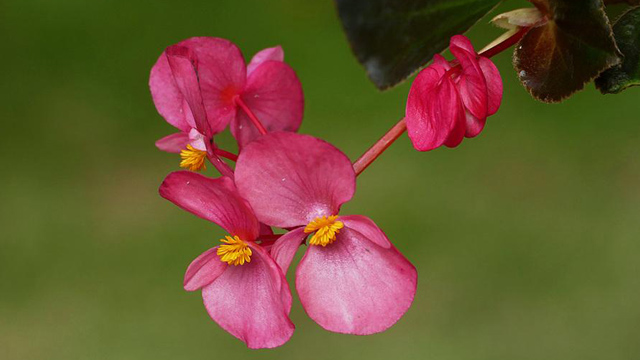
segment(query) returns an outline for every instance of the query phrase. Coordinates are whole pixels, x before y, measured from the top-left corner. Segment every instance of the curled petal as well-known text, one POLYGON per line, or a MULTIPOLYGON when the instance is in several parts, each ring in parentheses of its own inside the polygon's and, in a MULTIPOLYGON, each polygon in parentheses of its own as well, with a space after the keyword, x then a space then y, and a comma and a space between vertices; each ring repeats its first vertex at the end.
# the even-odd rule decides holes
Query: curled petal
POLYGON ((488 93, 488 110, 487 115, 494 115, 498 110, 501 103, 503 92, 503 86, 501 76, 495 64, 489 59, 484 57, 479 57, 479 63, 486 81, 488 93))
POLYGON ((292 335, 295 328, 288 316, 291 306, 291 293, 283 274, 275 263, 265 251, 254 245, 251 261, 239 266, 227 266, 224 272, 211 283, 203 288, 202 294, 205 306, 211 318, 229 333, 246 343, 249 348, 272 348, 284 344, 292 335))
MULTIPOLYGON (((297 131, 302 121, 303 116, 304 102, 302 87, 293 69, 285 63, 278 61, 265 61, 248 76, 246 87, 241 95, 242 99, 248 107, 257 117, 269 132, 278 131, 297 131)), ((238 109, 237 115, 231 125, 231 132, 238 142, 240 149, 261 135, 260 134, 247 115, 242 109, 238 109)))
MULTIPOLYGON (((465 113, 465 124, 463 129, 464 133, 463 135, 468 138, 472 138, 478 135, 483 129, 486 123, 486 118, 479 119, 477 118, 467 111, 465 113)), ((458 145, 456 144, 449 147, 454 147, 458 145)), ((459 140, 462 141, 462 139, 459 140)))
POLYGON ((444 143, 444 145, 451 148, 456 147, 461 143, 464 138, 467 128, 465 120, 467 117, 472 116, 467 110, 462 107, 458 114, 459 117, 455 120, 455 124, 444 143))
POLYGON ((455 35, 451 37, 450 42, 450 48, 452 47, 456 49, 457 50, 461 50, 467 53, 474 54, 476 54, 475 50, 471 42, 466 36, 462 35, 455 35))
POLYGON ((159 113, 170 124, 184 132, 188 132, 192 126, 187 119, 184 109, 188 107, 181 93, 176 84, 165 53, 163 52, 154 65, 151 70, 149 82, 152 97, 155 105, 159 113))
POLYGON ((195 291, 213 282, 217 277, 221 275, 228 265, 221 261, 219 257, 216 253, 218 247, 213 248, 208 250, 196 258, 188 267, 184 279, 184 289, 188 291, 195 291))
POLYGON ((177 87, 181 93, 188 106, 194 121, 194 127, 202 134, 209 138, 212 134, 207 118, 207 114, 204 107, 198 72, 198 61, 194 52, 189 48, 177 45, 167 48, 165 53, 177 87))
POLYGON ((451 69, 451 65, 442 55, 438 54, 437 54, 435 55, 434 55, 432 64, 428 67, 434 68, 433 69, 437 70, 439 76, 444 76, 444 75, 447 71, 451 69))
POLYGON ((172 172, 167 176, 160 187, 160 195, 187 211, 197 216, 215 223, 223 228, 231 235, 236 235, 246 241, 252 241, 257 238, 259 230, 259 224, 255 216, 245 200, 240 197, 232 181, 227 177, 212 179, 193 172, 183 171, 172 172))
POLYGON ((451 38, 450 47, 451 52, 459 62, 462 68, 462 72, 459 76, 457 87, 462 101, 466 109, 474 116, 479 119, 484 119, 487 115, 488 99, 486 82, 478 61, 478 57, 469 40, 465 37, 461 35, 456 35, 451 38))
POLYGON ((290 231, 282 236, 276 241, 271 249, 271 255, 281 269, 286 274, 291 263, 298 249, 302 244, 307 235, 302 227, 290 231))
POLYGON ((187 144, 190 142, 189 135, 183 132, 179 132, 164 137, 156 141, 155 145, 159 149, 166 152, 175 153, 180 153, 181 150, 185 149, 187 144))
POLYGON ((420 151, 428 151, 443 145, 460 119, 464 119, 464 110, 455 86, 449 76, 441 76, 437 67, 429 66, 420 72, 412 84, 407 101, 405 116, 408 134, 414 147, 420 151))
POLYGON ((284 61, 284 53, 282 47, 278 45, 278 46, 263 49, 254 55, 247 67, 247 77, 260 65, 266 61, 277 61, 281 62, 284 61))
POLYGON ((297 268, 296 277, 296 288, 303 306, 308 315, 321 326, 330 331, 360 335, 366 335, 384 331, 398 321, 411 305, 415 294, 417 283, 417 273, 412 264, 392 246, 387 249, 380 247, 358 231, 345 227, 339 234, 335 242, 326 247, 310 246, 297 268))
POLYGON ((177 44, 190 49, 196 54, 198 62, 198 73, 202 91, 202 97, 211 128, 214 134, 221 132, 235 116, 236 108, 233 98, 242 92, 246 79, 246 66, 242 54, 236 45, 225 39, 210 37, 192 37, 177 44))
POLYGON ((240 153, 236 166, 236 184, 240 193, 250 204, 259 220, 268 225, 286 228, 305 225, 317 217, 337 214, 341 205, 352 198, 355 191, 355 174, 350 161, 343 153, 332 145, 322 140, 306 135, 284 132, 274 132, 263 136, 252 142, 240 153))

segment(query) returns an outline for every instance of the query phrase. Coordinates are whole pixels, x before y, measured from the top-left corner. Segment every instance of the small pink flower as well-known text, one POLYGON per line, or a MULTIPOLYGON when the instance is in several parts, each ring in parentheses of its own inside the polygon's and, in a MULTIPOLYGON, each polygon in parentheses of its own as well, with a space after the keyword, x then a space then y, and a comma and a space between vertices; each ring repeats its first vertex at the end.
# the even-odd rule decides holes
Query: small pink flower
POLYGON ((310 234, 309 247, 296 270, 296 287, 302 304, 308 315, 325 329, 336 332, 363 335, 384 331, 395 323, 410 307, 416 290, 417 274, 413 266, 389 241, 372 220, 362 215, 338 216, 341 205, 351 199, 355 191, 355 173, 348 158, 337 148, 319 139, 310 136, 284 132, 275 132, 261 137, 247 146, 239 156, 236 168, 236 182, 239 192, 251 205, 260 221, 271 226, 294 229, 277 240, 270 252, 285 273, 302 241, 310 234))
POLYGON ((246 343, 249 348, 270 348, 282 345, 293 335, 294 327, 288 316, 291 308, 291 294, 285 277, 277 264, 261 246, 255 243, 260 231, 260 225, 247 202, 240 197, 232 181, 227 177, 211 179, 192 172, 181 171, 168 174, 160 188, 161 195, 180 207, 204 219, 216 223, 230 234, 221 240, 222 244, 204 252, 189 265, 184 278, 184 288, 188 291, 195 291, 201 289, 205 307, 212 319, 228 332, 246 343))
POLYGON ((502 97, 502 83, 500 75, 494 64, 487 58, 478 55, 469 40, 460 34, 451 38, 449 49, 456 59, 459 65, 449 63, 440 55, 434 56, 433 63, 421 71, 412 84, 407 103, 405 116, 408 134, 415 148, 421 151, 431 150, 442 146, 457 147, 465 137, 470 138, 477 136, 484 127, 487 117, 498 111, 502 97))
POLYGON ((232 133, 241 147, 256 138, 260 134, 251 123, 246 113, 240 109, 240 103, 244 104, 260 119, 267 130, 297 131, 302 120, 304 103, 301 85, 293 69, 283 62, 284 55, 280 46, 259 51, 247 66, 241 53, 236 45, 225 39, 206 37, 195 37, 183 41, 167 49, 160 57, 151 70, 149 85, 156 108, 166 121, 181 131, 158 140, 157 147, 167 152, 179 152, 189 144, 196 148, 192 142, 199 134, 209 139, 196 125, 204 118, 209 125, 211 136, 221 132, 230 124, 232 133), (171 64, 173 47, 183 48, 182 53, 189 53, 195 68, 196 76, 187 73, 171 64), (193 108, 190 97, 200 97, 203 110, 193 108), (199 88, 192 86, 186 89, 180 82, 192 83, 194 79, 199 88))

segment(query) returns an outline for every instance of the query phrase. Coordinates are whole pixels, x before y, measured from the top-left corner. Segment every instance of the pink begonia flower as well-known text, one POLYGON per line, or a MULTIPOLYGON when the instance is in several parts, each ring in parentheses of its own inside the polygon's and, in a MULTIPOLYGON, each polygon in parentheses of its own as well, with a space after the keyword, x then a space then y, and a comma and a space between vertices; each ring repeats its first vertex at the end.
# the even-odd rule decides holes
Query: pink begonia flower
POLYGON ((431 150, 442 146, 455 147, 459 145, 464 137, 471 138, 476 136, 483 130, 487 117, 496 113, 501 103, 503 87, 501 78, 497 68, 489 59, 478 55, 469 40, 460 34, 451 38, 449 49, 456 59, 459 65, 449 63, 440 55, 435 55, 432 64, 420 72, 412 84, 407 102, 405 116, 408 134, 415 148, 421 151, 431 150))
POLYGON ((417 274, 414 267, 392 244, 372 220, 362 215, 338 216, 341 205, 351 199, 355 191, 355 174, 349 159, 339 150, 328 143, 310 136, 284 132, 275 132, 264 136, 247 145, 239 156, 236 166, 236 184, 241 195, 250 203, 259 221, 271 226, 293 229, 275 242, 270 253, 285 273, 302 241, 310 234, 309 247, 296 270, 296 288, 303 306, 309 316, 325 329, 336 332, 363 335, 384 331, 395 323, 409 308, 413 300, 417 284, 417 274))
POLYGON ((255 243, 261 227, 247 202, 240 197, 231 179, 227 177, 212 179, 193 172, 179 171, 170 174, 166 177, 159 190, 161 195, 183 209, 222 227, 229 235, 222 239, 222 244, 204 252, 189 265, 184 278, 184 288, 188 291, 195 291, 201 289, 205 307, 212 319, 228 332, 243 341, 250 348, 270 348, 282 345, 291 337, 295 328, 288 316, 291 308, 292 299, 289 287, 283 273, 277 264, 261 246, 255 243))
MULTIPOLYGON (((302 120, 304 104, 302 87, 293 69, 283 61, 284 55, 281 47, 268 48, 258 52, 247 66, 241 53, 236 45, 225 39, 209 37, 193 37, 185 40, 174 46, 188 49, 194 56, 197 69, 197 76, 204 110, 199 115, 204 116, 209 125, 212 136, 222 131, 230 124, 232 133, 241 148, 260 134, 240 105, 245 106, 258 117, 267 130, 297 131, 302 120)), ((156 108, 166 121, 181 131, 156 141, 157 148, 165 151, 178 153, 190 145, 197 150, 204 150, 199 146, 203 137, 210 140, 196 125, 199 121, 189 101, 188 96, 180 87, 181 78, 186 74, 176 71, 169 61, 171 56, 166 50, 159 58, 151 70, 149 85, 156 108)))

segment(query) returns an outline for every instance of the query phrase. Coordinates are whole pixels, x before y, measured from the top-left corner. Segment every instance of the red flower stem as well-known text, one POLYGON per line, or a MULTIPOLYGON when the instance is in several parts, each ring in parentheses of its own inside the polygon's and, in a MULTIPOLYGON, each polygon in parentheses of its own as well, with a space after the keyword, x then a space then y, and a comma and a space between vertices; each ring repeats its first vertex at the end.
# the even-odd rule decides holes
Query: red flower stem
POLYGON ((236 162, 238 157, 237 155, 227 151, 218 148, 214 150, 215 155, 225 158, 232 161, 236 162))
POLYGON ((249 108, 240 96, 235 96, 234 100, 239 107, 245 112, 256 127, 261 134, 263 135, 267 134, 267 130, 266 129, 257 117, 249 108))
POLYGON ((369 149, 359 158, 352 164, 357 177, 359 175, 374 161, 397 139, 406 131, 406 123, 404 118, 397 123, 385 134, 369 149))
MULTIPOLYGON (((396 140, 406 131, 406 123, 404 117, 398 122, 360 157, 352 164, 357 177, 359 175, 370 165, 396 140)), ((508 38, 483 52, 478 55, 489 58, 498 54, 517 43, 532 27, 524 27, 508 38)), ((457 65, 453 68, 461 66, 457 65)))

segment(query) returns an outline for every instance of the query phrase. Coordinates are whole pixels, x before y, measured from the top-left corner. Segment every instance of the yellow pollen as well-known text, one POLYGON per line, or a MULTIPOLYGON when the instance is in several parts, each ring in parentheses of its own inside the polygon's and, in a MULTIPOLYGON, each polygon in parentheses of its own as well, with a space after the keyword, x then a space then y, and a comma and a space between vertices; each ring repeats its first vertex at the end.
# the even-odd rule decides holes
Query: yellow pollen
POLYGON ((182 160, 180 163, 180 167, 188 169, 192 171, 199 171, 204 169, 206 170, 205 160, 206 156, 206 151, 199 150, 194 148, 189 144, 187 144, 187 149, 182 150, 180 153, 182 160))
POLYGON ((251 259, 252 251, 250 247, 243 241, 237 236, 225 236, 225 239, 219 240, 224 243, 217 248, 217 255, 220 257, 221 261, 226 262, 230 265, 242 265, 246 262, 249 263, 251 259))
POLYGON ((314 245, 320 245, 324 247, 332 243, 336 240, 336 234, 338 234, 340 229, 344 228, 344 224, 340 221, 336 221, 338 215, 333 215, 328 217, 324 216, 316 218, 307 225, 304 230, 305 234, 316 232, 309 241, 309 244, 314 245))

